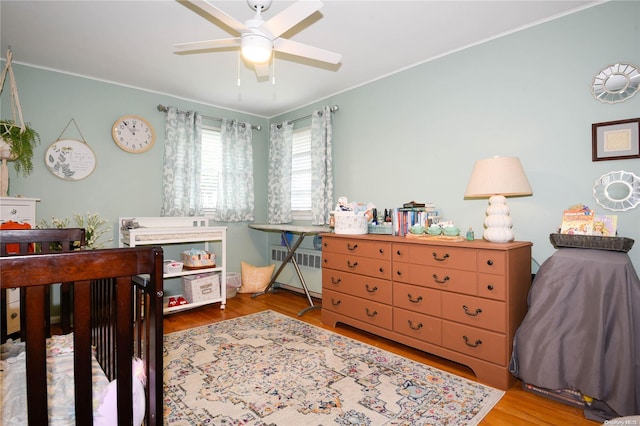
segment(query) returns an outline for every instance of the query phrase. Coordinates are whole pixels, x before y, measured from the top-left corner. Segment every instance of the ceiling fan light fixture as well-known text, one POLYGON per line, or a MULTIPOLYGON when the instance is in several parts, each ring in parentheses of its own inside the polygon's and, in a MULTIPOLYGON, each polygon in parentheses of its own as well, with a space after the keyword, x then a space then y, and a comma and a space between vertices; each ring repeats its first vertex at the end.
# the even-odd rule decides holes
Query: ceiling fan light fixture
POLYGON ((242 56, 247 60, 253 63, 262 63, 266 62, 270 59, 272 51, 272 42, 267 37, 257 34, 243 34, 241 41, 241 48, 242 56))

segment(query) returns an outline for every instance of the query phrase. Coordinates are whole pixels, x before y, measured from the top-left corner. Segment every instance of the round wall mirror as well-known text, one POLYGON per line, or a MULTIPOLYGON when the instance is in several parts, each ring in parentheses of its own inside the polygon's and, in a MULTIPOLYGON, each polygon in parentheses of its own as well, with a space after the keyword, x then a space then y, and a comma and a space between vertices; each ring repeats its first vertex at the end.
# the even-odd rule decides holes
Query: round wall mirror
POLYGON ((634 208, 640 204, 640 178, 631 172, 621 171, 616 171, 602 175, 595 183, 593 189, 593 194, 597 203, 608 210, 619 211, 625 211, 634 208))
POLYGON ((591 88, 594 97, 604 103, 614 103, 621 102, 633 96, 640 88, 640 72, 637 66, 629 64, 615 64, 607 66, 598 75, 594 77, 591 88))

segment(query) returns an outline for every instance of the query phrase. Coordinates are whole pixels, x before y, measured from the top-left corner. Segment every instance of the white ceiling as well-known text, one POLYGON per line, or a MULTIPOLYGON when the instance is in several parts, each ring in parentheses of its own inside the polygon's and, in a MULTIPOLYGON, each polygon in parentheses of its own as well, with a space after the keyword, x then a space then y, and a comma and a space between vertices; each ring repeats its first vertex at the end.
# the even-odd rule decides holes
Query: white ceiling
MULTIPOLYGON (((238 51, 178 55, 173 53, 172 44, 236 36, 177 1, 101 1, 89 0, 61 1, 1 0, 0 5, 0 34, 2 58, 11 45, 14 62, 88 77, 170 95, 188 100, 269 118, 430 60, 491 39, 592 6, 601 1, 364 1, 326 0, 322 9, 283 35, 293 40, 343 54, 342 63, 336 67, 282 55, 275 58, 275 85, 270 80, 258 81, 253 70, 242 63, 240 67, 238 51)), ((254 14, 244 0, 228 1, 209 1, 242 23, 254 14)), ((276 0, 263 16, 267 20, 294 2, 276 0)))

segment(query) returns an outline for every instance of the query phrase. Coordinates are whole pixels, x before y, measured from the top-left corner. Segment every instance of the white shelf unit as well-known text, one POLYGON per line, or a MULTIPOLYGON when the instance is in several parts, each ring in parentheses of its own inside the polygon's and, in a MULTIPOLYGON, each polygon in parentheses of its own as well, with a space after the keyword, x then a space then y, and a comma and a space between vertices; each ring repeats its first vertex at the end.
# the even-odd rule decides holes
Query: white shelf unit
POLYGON ((209 242, 220 242, 221 250, 216 252, 216 267, 197 269, 184 269, 180 272, 163 274, 165 279, 215 272, 220 274, 220 297, 200 302, 196 302, 173 307, 166 307, 166 296, 164 314, 171 313, 218 302, 222 303, 220 309, 226 309, 226 227, 216 226, 208 226, 209 219, 205 217, 120 217, 118 223, 121 225, 131 219, 138 224, 139 228, 127 229, 120 229, 119 236, 119 247, 133 247, 143 245, 152 245, 161 246, 173 244, 196 243, 204 243, 204 249, 209 251, 209 242))

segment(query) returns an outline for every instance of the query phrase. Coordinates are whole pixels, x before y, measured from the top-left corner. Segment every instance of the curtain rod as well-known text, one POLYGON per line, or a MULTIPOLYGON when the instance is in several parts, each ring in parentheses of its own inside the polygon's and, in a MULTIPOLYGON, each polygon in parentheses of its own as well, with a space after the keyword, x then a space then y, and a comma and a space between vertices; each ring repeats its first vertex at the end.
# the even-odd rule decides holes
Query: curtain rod
MULTIPOLYGON (((165 106, 161 104, 158 104, 157 109, 161 112, 165 112, 165 114, 168 110, 168 107, 165 106)), ((203 115, 202 116, 202 117, 208 119, 216 121, 222 121, 222 118, 203 115)), ((261 131, 262 130, 262 126, 260 125, 250 125, 253 130, 261 131)), ((181 113, 187 113, 187 111, 183 111, 179 110, 176 112, 181 113)))
MULTIPOLYGON (((312 115, 310 114, 308 115, 291 120, 288 120, 287 122, 292 124, 298 121, 300 121, 312 117, 312 115)), ((332 113, 334 113, 338 111, 339 110, 339 106, 338 105, 334 105, 330 107, 331 114, 332 113)))

